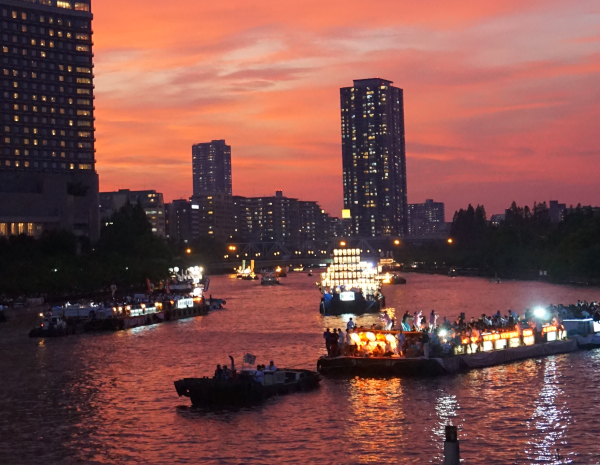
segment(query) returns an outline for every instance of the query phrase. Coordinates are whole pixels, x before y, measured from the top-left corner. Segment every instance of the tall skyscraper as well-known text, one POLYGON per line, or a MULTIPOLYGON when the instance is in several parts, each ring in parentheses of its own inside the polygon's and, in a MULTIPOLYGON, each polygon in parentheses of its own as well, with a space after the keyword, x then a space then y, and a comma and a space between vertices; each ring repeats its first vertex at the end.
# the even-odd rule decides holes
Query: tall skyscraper
POLYGON ((344 193, 344 208, 350 211, 352 226, 352 234, 358 236, 373 236, 404 235, 408 233, 405 145, 404 113, 403 106, 403 90, 391 85, 392 81, 376 78, 371 79, 354 80, 354 87, 340 88, 341 107, 343 173, 344 193))
POLYGON ((222 193, 232 195, 231 153, 231 147, 225 144, 225 140, 214 140, 209 143, 200 143, 192 146, 193 170, 193 192, 194 196, 207 194, 222 193))
POLYGON ((64 229, 96 239, 99 233, 98 206, 98 177, 95 170, 92 40, 90 0, 0 0, 0 153, 0 235, 25 234, 36 236, 49 229, 64 229))

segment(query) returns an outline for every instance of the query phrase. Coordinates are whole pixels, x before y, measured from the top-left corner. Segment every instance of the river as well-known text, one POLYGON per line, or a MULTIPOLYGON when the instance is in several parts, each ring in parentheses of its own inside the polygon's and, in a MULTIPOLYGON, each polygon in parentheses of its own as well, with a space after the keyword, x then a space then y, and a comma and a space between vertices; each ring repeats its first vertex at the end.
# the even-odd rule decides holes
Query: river
MULTIPOLYGON (((521 362, 428 380, 400 379, 324 379, 317 391, 271 399, 259 407, 214 413, 192 410, 188 398, 178 398, 173 385, 174 379, 212 374, 217 363, 225 363, 232 354, 239 362, 246 351, 257 355, 259 364, 274 360, 278 366, 315 368, 317 358, 324 353, 323 330, 327 327, 346 327, 342 317, 321 317, 318 311, 320 296, 313 277, 297 273, 281 279, 282 285, 269 287, 221 276, 212 277, 210 293, 227 301, 226 308, 200 317, 115 333, 87 334, 46 340, 28 339, 26 328, 8 323, 0 328, 0 464, 151 464, 408 463, 442 463, 444 426, 450 421, 458 427, 462 457, 470 464, 595 463, 600 462, 600 417, 595 409, 600 405, 600 349, 521 362)), ((407 274, 408 284, 384 287, 388 305, 398 312, 433 309, 452 319, 463 311, 469 317, 511 308, 519 312, 539 304, 600 300, 600 289, 562 286, 533 282, 505 282, 495 285, 484 279, 407 274)), ((358 317, 359 323, 372 324, 378 316, 358 317)))

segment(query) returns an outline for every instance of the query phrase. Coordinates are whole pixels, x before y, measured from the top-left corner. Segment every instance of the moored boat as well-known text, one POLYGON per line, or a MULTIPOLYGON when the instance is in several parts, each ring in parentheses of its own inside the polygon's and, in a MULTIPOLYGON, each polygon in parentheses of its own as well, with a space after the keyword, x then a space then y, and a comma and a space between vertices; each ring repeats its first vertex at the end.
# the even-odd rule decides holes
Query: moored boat
POLYGON ((210 378, 206 377, 200 378, 185 378, 174 382, 175 387, 178 395, 189 397, 194 407, 215 407, 240 406, 250 405, 262 402, 269 398, 274 396, 315 389, 319 385, 320 375, 314 371, 293 369, 278 369, 274 371, 264 371, 263 381, 257 381, 255 370, 242 370, 232 379, 210 378))

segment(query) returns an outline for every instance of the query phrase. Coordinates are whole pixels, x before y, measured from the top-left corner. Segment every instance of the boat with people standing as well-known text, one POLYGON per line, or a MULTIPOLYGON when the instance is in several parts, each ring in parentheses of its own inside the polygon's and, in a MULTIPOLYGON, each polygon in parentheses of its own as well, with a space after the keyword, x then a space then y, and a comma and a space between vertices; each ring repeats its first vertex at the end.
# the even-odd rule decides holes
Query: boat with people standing
MULTIPOLYGON (((317 388, 321 378, 317 372, 300 369, 277 368, 272 360, 268 366, 258 365, 255 369, 242 367, 240 371, 236 370, 234 359, 230 355, 231 363, 231 369, 226 364, 217 366, 213 377, 185 378, 173 382, 178 395, 189 397, 194 407, 220 408, 225 407, 240 407, 260 403, 273 396, 284 395, 296 392, 307 391, 317 388)), ((244 362, 253 366, 257 357, 247 353, 244 357, 244 362)))
POLYGON ((556 306, 528 310, 522 318, 510 309, 508 315, 496 314, 490 317, 483 315, 476 321, 473 317, 468 323, 463 313, 453 322, 445 321, 437 326, 437 318, 430 318, 430 322, 405 317, 395 329, 358 328, 350 321, 345 334, 338 332, 335 337, 338 341, 333 348, 325 333, 327 355, 320 357, 317 363, 317 369, 322 375, 363 376, 432 376, 455 373, 537 357, 567 353, 585 348, 600 347, 600 311, 596 304, 594 313, 585 318, 561 318, 572 314, 560 312, 561 308, 556 306))

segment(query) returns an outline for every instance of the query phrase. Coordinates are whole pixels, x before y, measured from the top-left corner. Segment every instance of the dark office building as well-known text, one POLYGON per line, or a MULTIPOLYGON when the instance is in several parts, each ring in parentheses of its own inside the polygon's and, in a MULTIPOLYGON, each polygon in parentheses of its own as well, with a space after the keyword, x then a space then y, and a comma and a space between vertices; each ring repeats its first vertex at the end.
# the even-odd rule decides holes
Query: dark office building
POLYGON ((222 193, 232 195, 231 153, 231 147, 225 144, 225 140, 214 140, 209 143, 200 143, 192 146, 193 170, 193 195, 196 196, 210 194, 222 193))
POLYGON ((166 235, 169 240, 178 243, 186 243, 191 242, 194 238, 192 226, 192 204, 190 201, 182 199, 177 199, 168 204, 165 204, 166 216, 166 235))
POLYGON ((555 224, 560 223, 564 218, 564 216, 567 210, 566 204, 561 204, 556 200, 550 200, 549 205, 549 214, 551 222, 555 224))
POLYGON ((64 229, 96 239, 99 234, 98 203, 98 177, 95 170, 92 41, 90 2, 86 0, 75 1, 45 0, 0 0, 0 156, 0 234, 26 234, 36 236, 49 229, 64 229))
POLYGON ((403 90, 392 86, 392 81, 377 78, 354 81, 354 87, 340 88, 341 108, 343 172, 344 192, 344 208, 351 210, 352 234, 358 236, 382 236, 407 234, 407 203, 403 90))
POLYGON ((445 216, 445 210, 444 203, 440 202, 435 202, 431 199, 427 199, 424 203, 408 205, 409 229, 410 236, 433 236, 446 233, 445 216))

